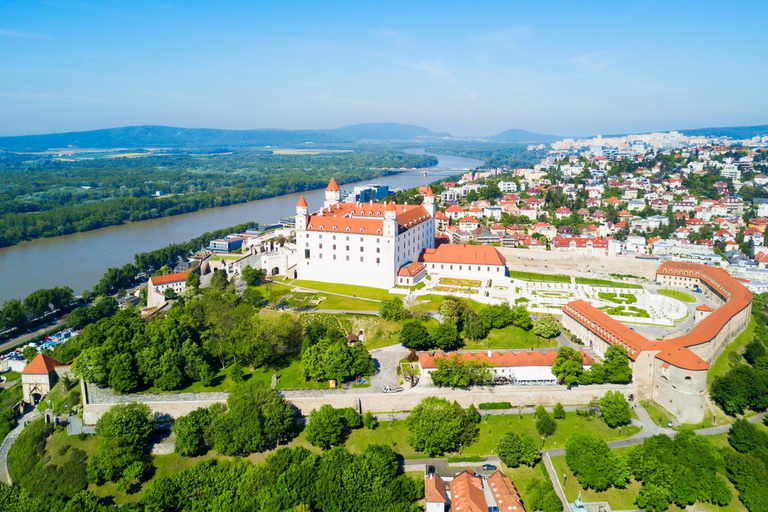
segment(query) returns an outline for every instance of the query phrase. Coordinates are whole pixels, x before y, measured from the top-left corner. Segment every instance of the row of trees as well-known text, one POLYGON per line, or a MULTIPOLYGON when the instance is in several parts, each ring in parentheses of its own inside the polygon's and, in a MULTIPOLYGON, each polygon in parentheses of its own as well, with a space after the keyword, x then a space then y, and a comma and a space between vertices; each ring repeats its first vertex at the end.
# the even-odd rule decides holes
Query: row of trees
POLYGON ((369 376, 375 372, 375 365, 371 356, 362 343, 348 344, 345 334, 335 326, 327 325, 316 319, 307 326, 305 338, 301 348, 301 362, 304 375, 307 380, 322 381, 333 379, 340 383, 357 376, 369 376))
POLYGON ((264 152, 238 151, 217 155, 181 154, 154 155, 149 159, 100 159, 98 163, 82 161, 70 162, 53 161, 46 156, 31 164, 0 158, 0 247, 16 244, 20 241, 86 231, 112 225, 163 217, 321 188, 333 177, 340 183, 359 181, 388 174, 385 168, 426 167, 437 161, 430 155, 408 155, 394 149, 367 148, 360 151, 318 155, 276 155, 264 152), (153 197, 157 191, 165 192, 164 197, 153 197))
POLYGON ((581 385, 609 383, 627 383, 631 380, 632 374, 626 349, 619 345, 610 345, 606 351, 603 363, 594 362, 589 370, 583 370, 584 358, 581 352, 566 346, 560 347, 552 367, 552 372, 560 382, 569 386, 577 383, 581 385))
POLYGON ((0 332, 9 329, 20 329, 25 327, 32 321, 42 317, 51 312, 65 310, 70 307, 74 300, 73 292, 68 286, 45 289, 40 289, 27 296, 24 300, 12 299, 4 302, 0 316, 0 332))
MULTIPOLYGON (((557 326, 553 332, 546 320, 542 320, 540 325, 532 323, 529 315, 524 306, 511 307, 506 303, 484 307, 477 313, 464 299, 450 296, 445 296, 439 308, 443 321, 431 334, 419 320, 412 320, 404 323, 397 340, 404 346, 416 350, 428 350, 436 348, 445 351, 457 350, 463 346, 462 336, 468 339, 477 340, 485 338, 492 329, 499 329, 512 325, 528 330, 532 328, 540 330, 548 337, 556 335, 560 330, 557 326)), ((382 301, 380 313, 384 318, 396 320, 407 318, 409 314, 398 297, 382 301)))
POLYGON ((739 492, 739 497, 748 510, 755 512, 768 509, 768 489, 765 484, 768 479, 768 434, 743 418, 735 421, 728 435, 729 444, 735 450, 725 455, 725 464, 728 477, 739 492))

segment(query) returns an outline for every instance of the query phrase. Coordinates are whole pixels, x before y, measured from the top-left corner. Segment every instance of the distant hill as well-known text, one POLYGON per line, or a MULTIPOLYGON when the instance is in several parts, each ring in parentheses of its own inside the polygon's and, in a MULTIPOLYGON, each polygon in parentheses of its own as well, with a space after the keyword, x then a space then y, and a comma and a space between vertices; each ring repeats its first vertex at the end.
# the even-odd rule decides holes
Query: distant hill
POLYGON ((445 133, 436 133, 422 127, 411 125, 395 123, 367 123, 348 126, 342 128, 330 130, 323 130, 324 133, 332 134, 345 139, 357 141, 372 140, 410 140, 418 138, 428 137, 449 136, 445 133))
POLYGON ((689 136, 709 136, 730 137, 736 139, 746 139, 761 135, 768 135, 768 125, 761 125, 757 126, 723 127, 706 128, 685 130, 679 130, 679 132, 689 136))
POLYGON ((491 137, 488 140, 492 142, 513 143, 544 143, 553 142, 562 139, 562 137, 540 134, 524 130, 516 129, 511 129, 491 137))
POLYGON ((135 126, 87 131, 39 135, 0 137, 0 148, 15 151, 40 150, 71 147, 86 148, 106 148, 125 147, 129 148, 150 147, 205 147, 291 145, 307 143, 329 144, 369 140, 409 140, 421 137, 433 137, 439 135, 423 127, 391 123, 369 123, 328 130, 284 130, 270 129, 236 130, 183 128, 162 126, 135 126))

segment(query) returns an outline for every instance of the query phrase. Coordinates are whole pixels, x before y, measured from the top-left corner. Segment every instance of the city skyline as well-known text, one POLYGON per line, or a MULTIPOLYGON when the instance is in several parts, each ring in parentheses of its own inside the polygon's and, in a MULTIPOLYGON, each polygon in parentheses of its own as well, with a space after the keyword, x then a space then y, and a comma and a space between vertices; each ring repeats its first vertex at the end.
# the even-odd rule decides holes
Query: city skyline
POLYGON ((364 6, 343 2, 315 6, 304 2, 275 6, 234 2, 218 8, 199 2, 167 2, 159 5, 138 0, 128 9, 113 3, 83 2, 53 5, 41 2, 9 2, 0 7, 0 53, 8 75, 0 85, 0 135, 39 134, 145 124, 236 129, 321 129, 368 122, 400 122, 460 136, 488 136, 513 128, 560 136, 629 133, 708 127, 765 124, 768 117, 768 95, 764 48, 768 38, 759 28, 768 6, 757 2, 742 2, 739 16, 723 16, 721 5, 643 2, 624 7, 606 3, 582 7, 555 2, 533 6, 488 2, 472 7, 456 2, 364 6))

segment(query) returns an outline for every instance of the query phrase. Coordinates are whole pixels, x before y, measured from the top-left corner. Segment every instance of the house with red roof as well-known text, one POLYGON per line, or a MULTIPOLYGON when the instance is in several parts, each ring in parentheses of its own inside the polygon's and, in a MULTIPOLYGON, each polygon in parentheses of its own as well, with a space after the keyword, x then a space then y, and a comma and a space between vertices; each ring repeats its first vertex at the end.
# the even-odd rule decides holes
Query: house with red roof
POLYGON ((167 290, 172 290, 176 295, 180 295, 186 288, 186 281, 189 271, 150 277, 148 282, 147 305, 148 308, 160 308, 167 302, 166 297, 167 290))
POLYGON ((444 210, 447 217, 453 220, 458 220, 467 215, 464 209, 457 205, 453 205, 444 210))
POLYGON ((555 210, 555 215, 557 219, 562 219, 570 216, 572 212, 569 208, 563 206, 555 210))
POLYGON ((506 275, 506 260, 495 247, 487 245, 442 244, 433 249, 425 249, 418 260, 427 266, 427 272, 431 275, 478 279, 489 279, 501 277, 506 275))
POLYGON ((40 353, 32 359, 28 365, 21 372, 21 382, 24 401, 30 404, 35 405, 49 392, 59 379, 70 375, 70 366, 62 364, 61 362, 47 355, 40 353))
POLYGON ((479 227, 479 223, 477 219, 472 217, 468 216, 460 220, 458 225, 461 231, 471 231, 479 227))
POLYGON ((448 498, 445 481, 438 475, 432 472, 425 477, 424 488, 425 512, 445 512, 448 502, 448 498))

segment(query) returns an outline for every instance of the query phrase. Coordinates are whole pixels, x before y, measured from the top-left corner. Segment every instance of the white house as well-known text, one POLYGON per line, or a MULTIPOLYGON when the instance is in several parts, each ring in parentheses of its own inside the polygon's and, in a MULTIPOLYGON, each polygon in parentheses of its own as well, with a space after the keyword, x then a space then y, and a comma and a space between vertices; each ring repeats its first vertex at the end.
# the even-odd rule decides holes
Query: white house
POLYGON ((494 246, 475 245, 441 244, 435 249, 425 249, 419 260, 425 264, 427 271, 430 275, 445 276, 483 280, 501 277, 506 275, 506 260, 494 246))
POLYGON ((397 205, 392 202, 385 205, 374 203, 340 203, 340 189, 333 178, 326 189, 324 207, 312 215, 303 196, 297 205, 296 224, 296 242, 298 253, 297 275, 301 279, 357 285, 379 288, 391 288, 395 286, 400 267, 417 260, 424 249, 434 248, 435 232, 435 198, 430 188, 427 192, 422 205, 397 205))

